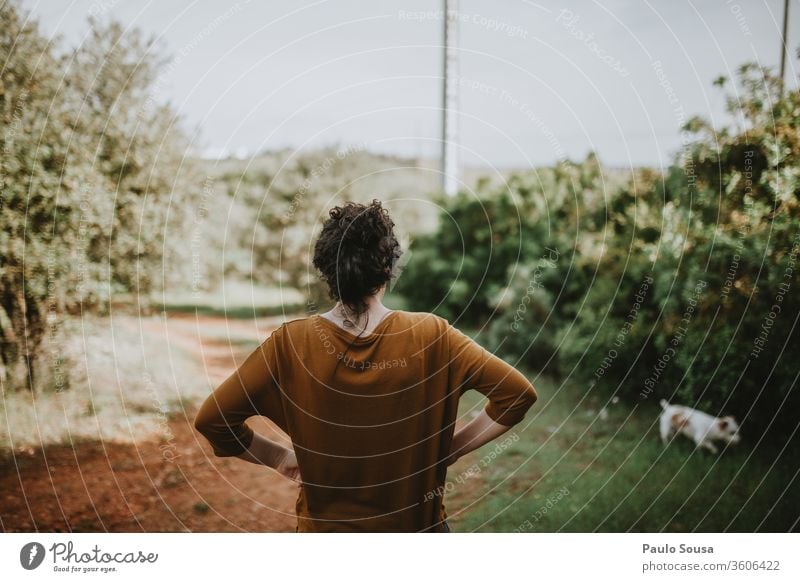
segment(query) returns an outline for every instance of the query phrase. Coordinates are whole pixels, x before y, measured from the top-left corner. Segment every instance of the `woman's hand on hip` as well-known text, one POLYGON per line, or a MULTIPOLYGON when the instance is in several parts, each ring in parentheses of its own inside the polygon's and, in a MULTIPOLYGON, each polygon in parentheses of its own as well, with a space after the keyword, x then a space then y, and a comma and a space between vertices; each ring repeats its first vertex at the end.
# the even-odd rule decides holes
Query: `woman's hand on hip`
POLYGON ((299 483, 300 481, 300 474, 295 452, 287 448, 285 453, 276 466, 274 467, 281 475, 299 483))

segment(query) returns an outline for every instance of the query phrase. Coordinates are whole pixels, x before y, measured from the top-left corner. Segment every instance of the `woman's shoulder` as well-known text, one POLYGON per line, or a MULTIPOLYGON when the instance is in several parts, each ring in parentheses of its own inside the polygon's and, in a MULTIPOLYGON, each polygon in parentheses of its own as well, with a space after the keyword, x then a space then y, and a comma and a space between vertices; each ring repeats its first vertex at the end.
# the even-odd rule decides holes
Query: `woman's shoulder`
POLYGON ((440 316, 433 313, 421 311, 413 311, 395 310, 399 315, 400 318, 404 318, 415 323, 435 325, 447 324, 447 320, 440 316))
POLYGON ((451 326, 447 319, 434 313, 418 311, 399 311, 395 325, 399 325, 399 327, 414 330, 415 333, 428 338, 426 341, 431 342, 446 335, 451 326))

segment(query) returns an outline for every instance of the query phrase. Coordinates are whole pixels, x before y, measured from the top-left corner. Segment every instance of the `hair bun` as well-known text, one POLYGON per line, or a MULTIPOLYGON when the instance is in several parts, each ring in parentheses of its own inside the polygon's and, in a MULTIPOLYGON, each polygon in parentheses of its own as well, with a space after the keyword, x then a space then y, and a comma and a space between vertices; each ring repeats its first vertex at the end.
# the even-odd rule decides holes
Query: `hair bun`
POLYGON ((381 233, 376 231, 374 227, 368 227, 375 224, 376 220, 380 214, 380 209, 370 206, 357 214, 345 215, 339 208, 336 217, 331 216, 337 221, 337 225, 341 233, 341 238, 342 244, 348 244, 360 248, 376 244, 382 237, 381 233))
POLYGON ((348 202, 329 211, 329 219, 324 222, 321 233, 315 244, 313 264, 320 272, 321 279, 327 283, 329 294, 333 299, 340 300, 356 313, 362 313, 366 308, 365 298, 374 293, 392 278, 391 268, 402 252, 393 231, 394 223, 378 199, 369 204, 348 202))

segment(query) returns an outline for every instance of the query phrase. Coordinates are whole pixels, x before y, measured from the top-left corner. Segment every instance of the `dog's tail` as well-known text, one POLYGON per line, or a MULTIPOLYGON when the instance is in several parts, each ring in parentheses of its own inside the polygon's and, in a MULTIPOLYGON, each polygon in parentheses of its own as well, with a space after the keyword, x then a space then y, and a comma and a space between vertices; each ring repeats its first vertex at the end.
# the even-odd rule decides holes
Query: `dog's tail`
POLYGON ((661 407, 664 409, 666 409, 669 404, 665 399, 661 399, 660 402, 661 407))

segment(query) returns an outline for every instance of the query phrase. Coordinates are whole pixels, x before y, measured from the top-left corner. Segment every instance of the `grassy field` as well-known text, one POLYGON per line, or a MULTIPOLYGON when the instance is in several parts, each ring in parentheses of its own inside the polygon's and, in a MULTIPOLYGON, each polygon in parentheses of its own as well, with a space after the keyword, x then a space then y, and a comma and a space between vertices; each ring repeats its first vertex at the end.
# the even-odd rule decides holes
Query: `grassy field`
MULTIPOLYGON (((695 450, 692 442, 682 437, 664 448, 659 441, 656 420, 660 409, 655 401, 635 406, 620 402, 600 414, 606 399, 573 385, 562 386, 548 379, 531 377, 541 397, 524 421, 504 436, 459 461, 450 469, 445 503, 454 531, 513 532, 649 532, 788 531, 796 529, 799 516, 798 446, 770 448, 757 445, 757 435, 748 435, 744 424, 742 444, 715 455, 695 450)), ((462 401, 461 413, 468 416, 483 406, 483 396, 469 392, 462 401)))
POLYGON ((202 316, 223 317, 234 319, 252 319, 258 317, 302 313, 305 308, 305 297, 293 288, 271 288, 232 279, 216 289, 206 292, 178 292, 172 291, 164 297, 155 297, 154 301, 159 310, 170 313, 188 313, 202 316))

